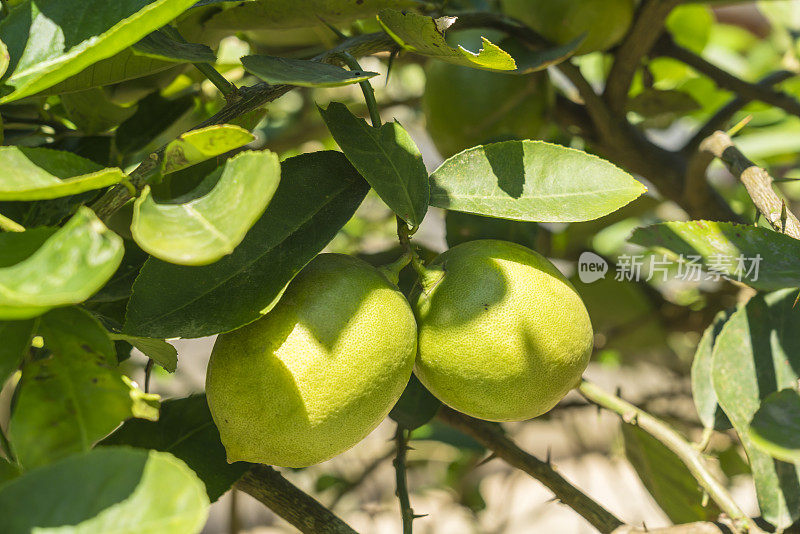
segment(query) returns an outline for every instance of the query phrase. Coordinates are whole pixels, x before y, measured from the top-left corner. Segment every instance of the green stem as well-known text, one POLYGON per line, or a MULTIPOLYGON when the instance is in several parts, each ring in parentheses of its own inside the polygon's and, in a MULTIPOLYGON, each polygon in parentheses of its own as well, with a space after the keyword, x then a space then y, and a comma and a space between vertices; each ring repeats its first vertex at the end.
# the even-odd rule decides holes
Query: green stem
POLYGON ((725 487, 711 474, 706 465, 702 454, 688 441, 668 424, 614 395, 607 392, 590 382, 582 380, 577 390, 588 400, 621 416, 625 422, 637 426, 661 442, 682 460, 700 485, 721 509, 731 518, 741 531, 752 533, 764 533, 748 515, 742 511, 725 487))
POLYGON ((24 232, 25 228, 21 225, 10 219, 0 214, 0 230, 8 232, 24 232))
MULTIPOLYGON (((381 126, 381 120, 378 105, 375 96, 374 90, 368 79, 359 83, 362 89, 371 120, 372 126, 377 128, 381 126)), ((341 56, 346 65, 350 68, 351 71, 363 71, 363 70, 357 60, 348 52, 343 52, 341 56)))
POLYGON ((395 261, 379 268, 379 271, 394 284, 397 285, 399 281, 399 273, 411 262, 412 258, 411 254, 405 251, 402 256, 395 261))
POLYGON ((394 463, 396 478, 396 494, 399 500, 403 527, 403 534, 413 534, 413 521, 415 516, 411 507, 407 484, 406 454, 408 449, 408 435, 406 430, 402 426, 398 425, 395 437, 396 445, 396 455, 394 463))
MULTIPOLYGON (((236 95, 239 90, 221 74, 209 63, 192 63, 211 83, 215 85, 226 98, 236 95)), ((177 29, 171 26, 167 25, 162 30, 172 38, 182 43, 186 43, 186 41, 178 31, 177 29)))

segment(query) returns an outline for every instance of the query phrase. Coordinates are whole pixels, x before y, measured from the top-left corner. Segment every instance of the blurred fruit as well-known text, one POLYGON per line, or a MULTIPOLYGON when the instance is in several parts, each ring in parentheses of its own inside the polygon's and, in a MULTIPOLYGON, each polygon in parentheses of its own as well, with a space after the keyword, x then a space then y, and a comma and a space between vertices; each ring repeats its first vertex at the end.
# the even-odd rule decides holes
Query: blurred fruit
POLYGON ((431 265, 416 306, 419 329, 419 347, 415 373, 422 383, 445 404, 474 417, 494 421, 508 421, 529 419, 547 412, 577 384, 588 363, 592 351, 593 333, 587 310, 574 288, 546 258, 523 246, 503 241, 483 240, 461 244, 440 255, 431 265))
POLYGON ((275 308, 256 322, 218 338, 209 363, 206 387, 209 405, 230 462, 245 461, 290 467, 303 467, 327 460, 352 447, 372 431, 387 415, 400 396, 410 377, 416 350, 416 327, 413 314, 404 296, 375 269, 361 260, 340 254, 325 254, 317 257, 293 280, 275 308))

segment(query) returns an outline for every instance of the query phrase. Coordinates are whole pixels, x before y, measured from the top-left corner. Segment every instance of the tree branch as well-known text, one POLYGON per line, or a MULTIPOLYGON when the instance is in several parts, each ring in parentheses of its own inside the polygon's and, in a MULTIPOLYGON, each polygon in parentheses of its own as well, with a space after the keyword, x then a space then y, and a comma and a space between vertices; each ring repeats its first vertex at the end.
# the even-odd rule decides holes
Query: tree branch
POLYGON ((331 511, 288 481, 277 471, 271 467, 263 465, 256 465, 241 478, 236 484, 236 488, 247 493, 261 502, 304 534, 358 534, 331 511))
POLYGON ((641 6, 631 28, 623 42, 616 50, 614 62, 609 74, 604 95, 612 111, 617 114, 624 114, 626 110, 629 90, 636 71, 639 67, 642 59, 653 47, 663 32, 666 19, 672 10, 679 4, 682 0, 646 0, 641 6))
POLYGON ((443 406, 438 417, 451 426, 472 437, 492 451, 497 457, 502 459, 512 466, 525 472, 538 480, 554 493, 559 500, 577 512, 602 533, 608 534, 623 526, 623 522, 561 476, 551 464, 540 460, 522 450, 496 427, 484 421, 478 420, 443 406))
POLYGON ((723 161, 731 172, 740 179, 760 213, 767 219, 775 230, 800 240, 800 222, 797 218, 787 207, 785 201, 781 200, 772 188, 773 178, 763 169, 758 167, 736 148, 729 136, 721 131, 717 131, 701 143, 700 150, 706 152, 723 161))
POLYGON ((407 481, 406 456, 408 449, 408 433, 402 426, 398 425, 395 437, 396 445, 396 454, 393 464, 395 469, 396 487, 396 494, 399 502, 402 520, 403 534, 412 534, 413 530, 413 521, 415 517, 413 510, 410 503, 407 481))
POLYGON ((710 498, 734 521, 737 526, 750 533, 764 533, 741 509, 724 486, 710 473, 700 452, 682 436, 667 424, 614 395, 608 393, 590 382, 583 380, 577 390, 588 400, 621 416, 625 422, 638 426, 663 444, 682 460, 703 489, 707 492, 710 498))

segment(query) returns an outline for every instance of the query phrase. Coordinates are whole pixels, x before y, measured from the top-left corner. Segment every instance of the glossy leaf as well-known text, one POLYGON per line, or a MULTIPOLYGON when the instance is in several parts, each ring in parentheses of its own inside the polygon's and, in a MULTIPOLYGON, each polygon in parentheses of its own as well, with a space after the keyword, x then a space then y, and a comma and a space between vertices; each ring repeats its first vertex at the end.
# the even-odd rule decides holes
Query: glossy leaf
POLYGON ((140 337, 112 334, 111 339, 115 341, 124 341, 129 343, 168 372, 173 373, 177 368, 177 351, 174 346, 162 339, 144 338, 140 337))
POLYGON ((189 397, 165 401, 162 405, 159 420, 155 422, 140 420, 129 420, 103 442, 102 445, 126 445, 134 447, 168 452, 185 462, 200 478, 205 484, 208 495, 212 502, 216 500, 230 488, 252 465, 244 462, 228 463, 225 450, 221 443, 218 430, 214 424, 204 395, 193 395, 189 397))
POLYGON ((206 191, 208 183, 216 183, 211 191, 204 195, 184 203, 173 204, 155 203, 147 186, 135 203, 131 232, 138 245, 153 256, 171 263, 183 265, 208 265, 233 252, 256 221, 260 218, 273 196, 280 181, 280 163, 277 155, 269 151, 259 152, 244 152, 227 161, 224 167, 209 176, 197 189, 206 191))
POLYGON ((753 444, 748 431, 750 423, 765 398, 781 389, 797 387, 800 367, 800 315, 794 307, 796 290, 785 290, 762 297, 758 294, 733 314, 723 328, 714 347, 712 379, 719 403, 736 430, 749 458, 762 516, 778 528, 785 528, 800 518, 800 508, 796 505, 800 500, 800 464, 791 464, 776 460, 753 444))
POLYGON ((649 434, 634 425, 622 424, 622 433, 624 440, 626 457, 634 468, 642 482, 657 503, 673 523, 680 524, 702 521, 714 521, 720 513, 718 508, 712 504, 703 507, 704 493, 683 461, 664 445, 649 434))
POLYGON ((248 72, 271 84, 285 84, 306 87, 336 87, 360 82, 378 75, 379 73, 347 70, 340 67, 315 61, 259 55, 241 57, 242 64, 248 72))
POLYGON ((627 173, 607 161, 580 151, 539 141, 508 141, 471 148, 455 155, 443 163, 431 176, 431 205, 446 209, 514 220, 537 222, 572 222, 592 220, 611 213, 631 202, 645 192, 646 188, 627 173))
POLYGON ((173 265, 154 259, 148 260, 135 282, 123 333, 156 338, 199 337, 232 330, 253 321, 272 308, 288 283, 312 258, 322 250, 354 213, 366 194, 368 186, 340 152, 318 152, 287 159, 281 165, 281 182, 269 207, 232 254, 209 266, 191 267, 173 265))
POLYGON ((9 146, 0 148, 0 200, 33 200, 52 199, 76 194, 117 184, 125 178, 125 174, 118 168, 105 168, 72 153, 42 148, 9 146))
POLYGON ((182 42, 173 39, 160 29, 151 33, 132 46, 132 50, 135 54, 168 61, 196 63, 212 63, 216 62, 216 56, 212 49, 202 44, 182 42))
POLYGON ((731 425, 724 413, 719 407, 716 394, 714 390, 712 380, 713 358, 713 349, 718 336, 731 313, 724 311, 718 313, 711 325, 705 330, 696 350, 691 370, 692 397, 700 420, 706 429, 713 428, 720 431, 730 429, 731 425))
POLYGON ((341 103, 333 102, 325 109, 320 108, 320 112, 332 135, 347 158, 391 209, 413 227, 419 226, 427 211, 430 193, 428 181, 428 175, 419 150, 411 137, 399 123, 395 122, 383 124, 378 128, 368 125, 365 120, 356 117, 341 103))
POLYGON ((28 350, 33 337, 36 324, 35 320, 28 320, 24 321, 0 321, 0 390, 9 377, 21 364, 24 356, 28 350))
POLYGON ((27 470, 58 460, 74 453, 88 450, 99 440, 108 434, 123 421, 131 417, 141 417, 154 420, 158 417, 158 396, 144 394, 126 377, 99 355, 84 351, 83 353, 60 353, 25 365, 16 406, 9 425, 9 436, 18 461, 27 470))
POLYGON ((0 39, 9 45, 10 65, 3 82, 9 89, 0 102, 5 103, 38 93, 80 72, 94 63, 120 52, 170 21, 194 4, 194 0, 118 0, 114 2, 103 0, 85 0, 76 4, 59 0, 27 0, 9 12, 0 23, 0 39))
POLYGON ((642 246, 654 248, 678 258, 682 257, 686 263, 696 259, 710 272, 745 283, 756 289, 767 291, 800 286, 800 265, 795 259, 800 256, 800 241, 764 228, 709 221, 692 221, 688 222, 670 222, 658 224, 636 230, 628 241, 642 246))
POLYGON ((379 20, 385 31, 399 44, 407 50, 459 65, 498 71, 511 71, 517 69, 517 64, 512 56, 485 38, 482 38, 483 47, 478 53, 474 53, 460 46, 456 48, 450 47, 444 36, 444 32, 456 19, 452 17, 444 17, 436 19, 411 12, 400 11, 395 9, 384 9, 379 12, 379 20))
POLYGON ((207 519, 209 503, 201 481, 184 463, 168 453, 119 447, 109 447, 71 456, 61 461, 25 474, 0 487, 0 529, 6 534, 28 534, 34 531, 41 534, 120 532, 123 527, 125 532, 172 534, 195 534, 201 531, 207 519))
POLYGON ((753 444, 764 452, 777 459, 800 466, 800 395, 796 389, 786 389, 773 393, 764 399, 750 424, 749 437, 753 444))
MULTIPOLYGON (((83 207, 77 212, 68 223, 54 234, 30 256, 16 264, 0 268, 0 320, 26 319, 40 315, 51 308, 83 302, 98 290, 114 273, 121 261, 124 252, 121 239, 106 228, 90 209, 83 207)), ((0 234, 1 243, 5 234, 0 234)))
POLYGON ((168 144, 165 150, 162 172, 165 174, 172 173, 224 154, 252 142, 255 138, 249 131, 237 126, 225 124, 210 126, 185 133, 168 144))

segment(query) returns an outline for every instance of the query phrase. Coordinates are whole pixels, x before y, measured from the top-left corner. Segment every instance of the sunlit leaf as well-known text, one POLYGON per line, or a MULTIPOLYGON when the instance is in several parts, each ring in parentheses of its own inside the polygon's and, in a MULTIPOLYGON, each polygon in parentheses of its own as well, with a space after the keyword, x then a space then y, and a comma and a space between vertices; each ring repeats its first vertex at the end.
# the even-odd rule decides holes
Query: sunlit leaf
POLYGON ((146 338, 116 334, 112 334, 111 339, 117 341, 126 341, 156 363, 167 371, 171 373, 175 372, 177 365, 177 351, 174 346, 161 339, 146 338))
POLYGON ((185 133, 168 144, 165 150, 162 172, 166 174, 171 173, 224 154, 228 152, 241 147, 253 141, 254 137, 250 132, 238 126, 225 124, 210 126, 185 133))

